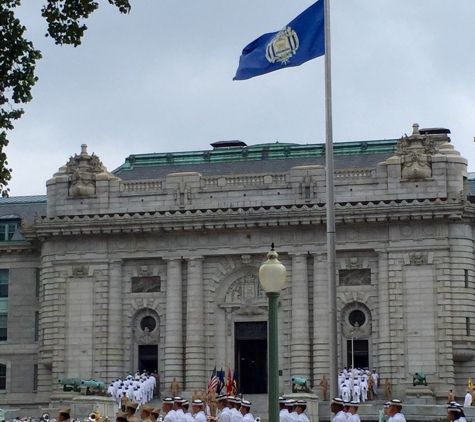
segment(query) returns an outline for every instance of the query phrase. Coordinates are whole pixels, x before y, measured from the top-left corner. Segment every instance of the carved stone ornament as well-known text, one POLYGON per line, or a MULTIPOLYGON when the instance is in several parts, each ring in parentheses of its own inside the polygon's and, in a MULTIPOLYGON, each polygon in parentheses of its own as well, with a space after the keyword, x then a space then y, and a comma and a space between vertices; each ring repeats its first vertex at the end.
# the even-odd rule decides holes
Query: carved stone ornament
POLYGON ((433 262, 434 253, 432 252, 427 253, 418 251, 419 252, 407 253, 409 254, 404 254, 404 261, 405 265, 419 265, 432 264, 433 262))
POLYGON ((220 307, 225 309, 227 313, 234 312, 239 315, 245 315, 250 316, 263 314, 265 309, 267 309, 268 303, 265 293, 261 287, 256 276, 249 274, 240 278, 231 284, 226 293, 224 302, 220 304, 220 307))
POLYGON ((341 327, 343 336, 347 338, 362 339, 368 338, 372 333, 372 321, 371 312, 366 305, 357 302, 353 302, 344 307, 341 312, 341 327), (356 312, 363 316, 360 324, 353 319, 352 317, 356 312))
POLYGON ((89 155, 87 151, 87 145, 83 144, 81 147, 81 154, 70 157, 69 161, 55 176, 65 173, 69 176, 69 196, 76 198, 80 198, 92 196, 96 194, 96 176, 100 173, 105 173, 113 177, 113 175, 107 172, 107 170, 98 157, 95 154, 89 155))
POLYGON ((242 264, 247 266, 252 264, 252 255, 246 254, 242 254, 241 257, 242 264))
POLYGON ((432 175, 432 157, 435 152, 434 142, 430 136, 422 136, 419 131, 419 125, 414 123, 412 136, 408 136, 406 135, 398 140, 396 155, 400 157, 401 163, 401 175, 403 179, 416 180, 430 178, 432 175))
POLYGON ((86 265, 73 265, 72 268, 72 276, 78 278, 87 277, 88 275, 89 267, 86 265))
POLYGON ((160 336, 160 329, 159 318, 157 314, 151 309, 146 308, 137 313, 134 318, 133 332, 136 343, 144 345, 149 344, 158 344, 160 336), (153 325, 143 323, 148 320, 152 320, 153 325), (150 330, 149 325, 151 328, 150 330))
POLYGON ((350 257, 346 259, 346 265, 348 269, 354 269, 361 268, 361 263, 358 257, 350 257))

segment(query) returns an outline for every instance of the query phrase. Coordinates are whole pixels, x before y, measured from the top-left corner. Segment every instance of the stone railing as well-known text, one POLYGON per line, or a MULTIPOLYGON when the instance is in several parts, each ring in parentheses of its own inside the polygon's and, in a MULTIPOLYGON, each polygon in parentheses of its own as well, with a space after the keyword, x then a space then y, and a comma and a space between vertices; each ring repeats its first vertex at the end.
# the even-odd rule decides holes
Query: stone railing
POLYGON ((136 181, 121 181, 121 192, 131 193, 138 192, 145 192, 160 191, 162 188, 162 180, 140 180, 136 181))
POLYGON ((245 186, 254 186, 276 184, 286 184, 286 174, 274 174, 272 175, 241 175, 224 177, 203 177, 204 184, 204 188, 224 187, 225 186, 229 187, 238 186, 240 187, 245 186))
POLYGON ((345 169, 343 170, 336 170, 334 173, 334 178, 337 179, 350 179, 369 178, 373 178, 372 173, 373 169, 355 169, 353 170, 349 169, 345 169))

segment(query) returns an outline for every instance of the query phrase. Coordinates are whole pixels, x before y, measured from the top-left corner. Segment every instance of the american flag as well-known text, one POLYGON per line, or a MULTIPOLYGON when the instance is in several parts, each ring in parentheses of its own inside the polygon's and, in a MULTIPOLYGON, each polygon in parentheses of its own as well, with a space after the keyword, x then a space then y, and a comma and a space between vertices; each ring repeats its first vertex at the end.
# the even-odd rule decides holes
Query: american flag
POLYGON ((210 378, 208 385, 207 393, 209 394, 212 389, 217 389, 218 381, 216 366, 215 366, 210 378))

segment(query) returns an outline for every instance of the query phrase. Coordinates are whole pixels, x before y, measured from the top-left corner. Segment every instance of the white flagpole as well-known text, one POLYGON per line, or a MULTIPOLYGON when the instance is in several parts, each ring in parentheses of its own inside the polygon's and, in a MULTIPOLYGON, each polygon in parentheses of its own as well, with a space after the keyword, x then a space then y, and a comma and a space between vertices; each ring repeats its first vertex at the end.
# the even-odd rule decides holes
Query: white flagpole
POLYGON ((336 264, 335 219, 334 186, 333 138, 332 117, 331 71, 331 51, 330 28, 330 0, 324 0, 325 49, 325 100, 326 134, 326 174, 327 240, 327 272, 329 287, 329 306, 330 314, 329 337, 329 350, 330 388, 331 398, 338 396, 338 378, 337 329, 336 306, 336 264))

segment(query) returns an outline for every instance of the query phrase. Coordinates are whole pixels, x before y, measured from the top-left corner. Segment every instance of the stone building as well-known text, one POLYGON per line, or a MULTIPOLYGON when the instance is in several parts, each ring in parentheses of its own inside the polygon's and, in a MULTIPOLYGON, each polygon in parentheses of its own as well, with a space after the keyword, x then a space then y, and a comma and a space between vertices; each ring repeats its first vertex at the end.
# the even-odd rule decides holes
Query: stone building
MULTIPOLYGON (((164 391, 175 377, 184 390, 204 389, 213 367, 236 368, 240 390, 247 394, 266 393, 267 325, 267 298, 259 286, 257 273, 273 241, 289 275, 279 303, 281 389, 288 393, 291 375, 306 377, 315 388, 323 375, 328 375, 329 308, 326 270, 325 145, 274 144, 250 145, 235 141, 215 143, 212 151, 132 155, 117 169, 110 173, 97 156, 88 154, 86 146, 47 181, 47 197, 1 198, 0 212, 0 404, 48 403, 52 394, 60 389, 58 378, 98 379, 108 381, 136 369, 159 370, 164 391)), ((475 212, 466 161, 452 146, 446 129, 419 129, 415 124, 412 135, 393 140, 338 143, 334 145, 337 255, 338 359, 340 367, 354 365, 371 367, 392 381, 394 394, 403 398, 415 372, 424 372, 439 398, 451 387, 460 395, 475 368, 475 331, 472 327, 475 298, 473 233, 475 212)))

